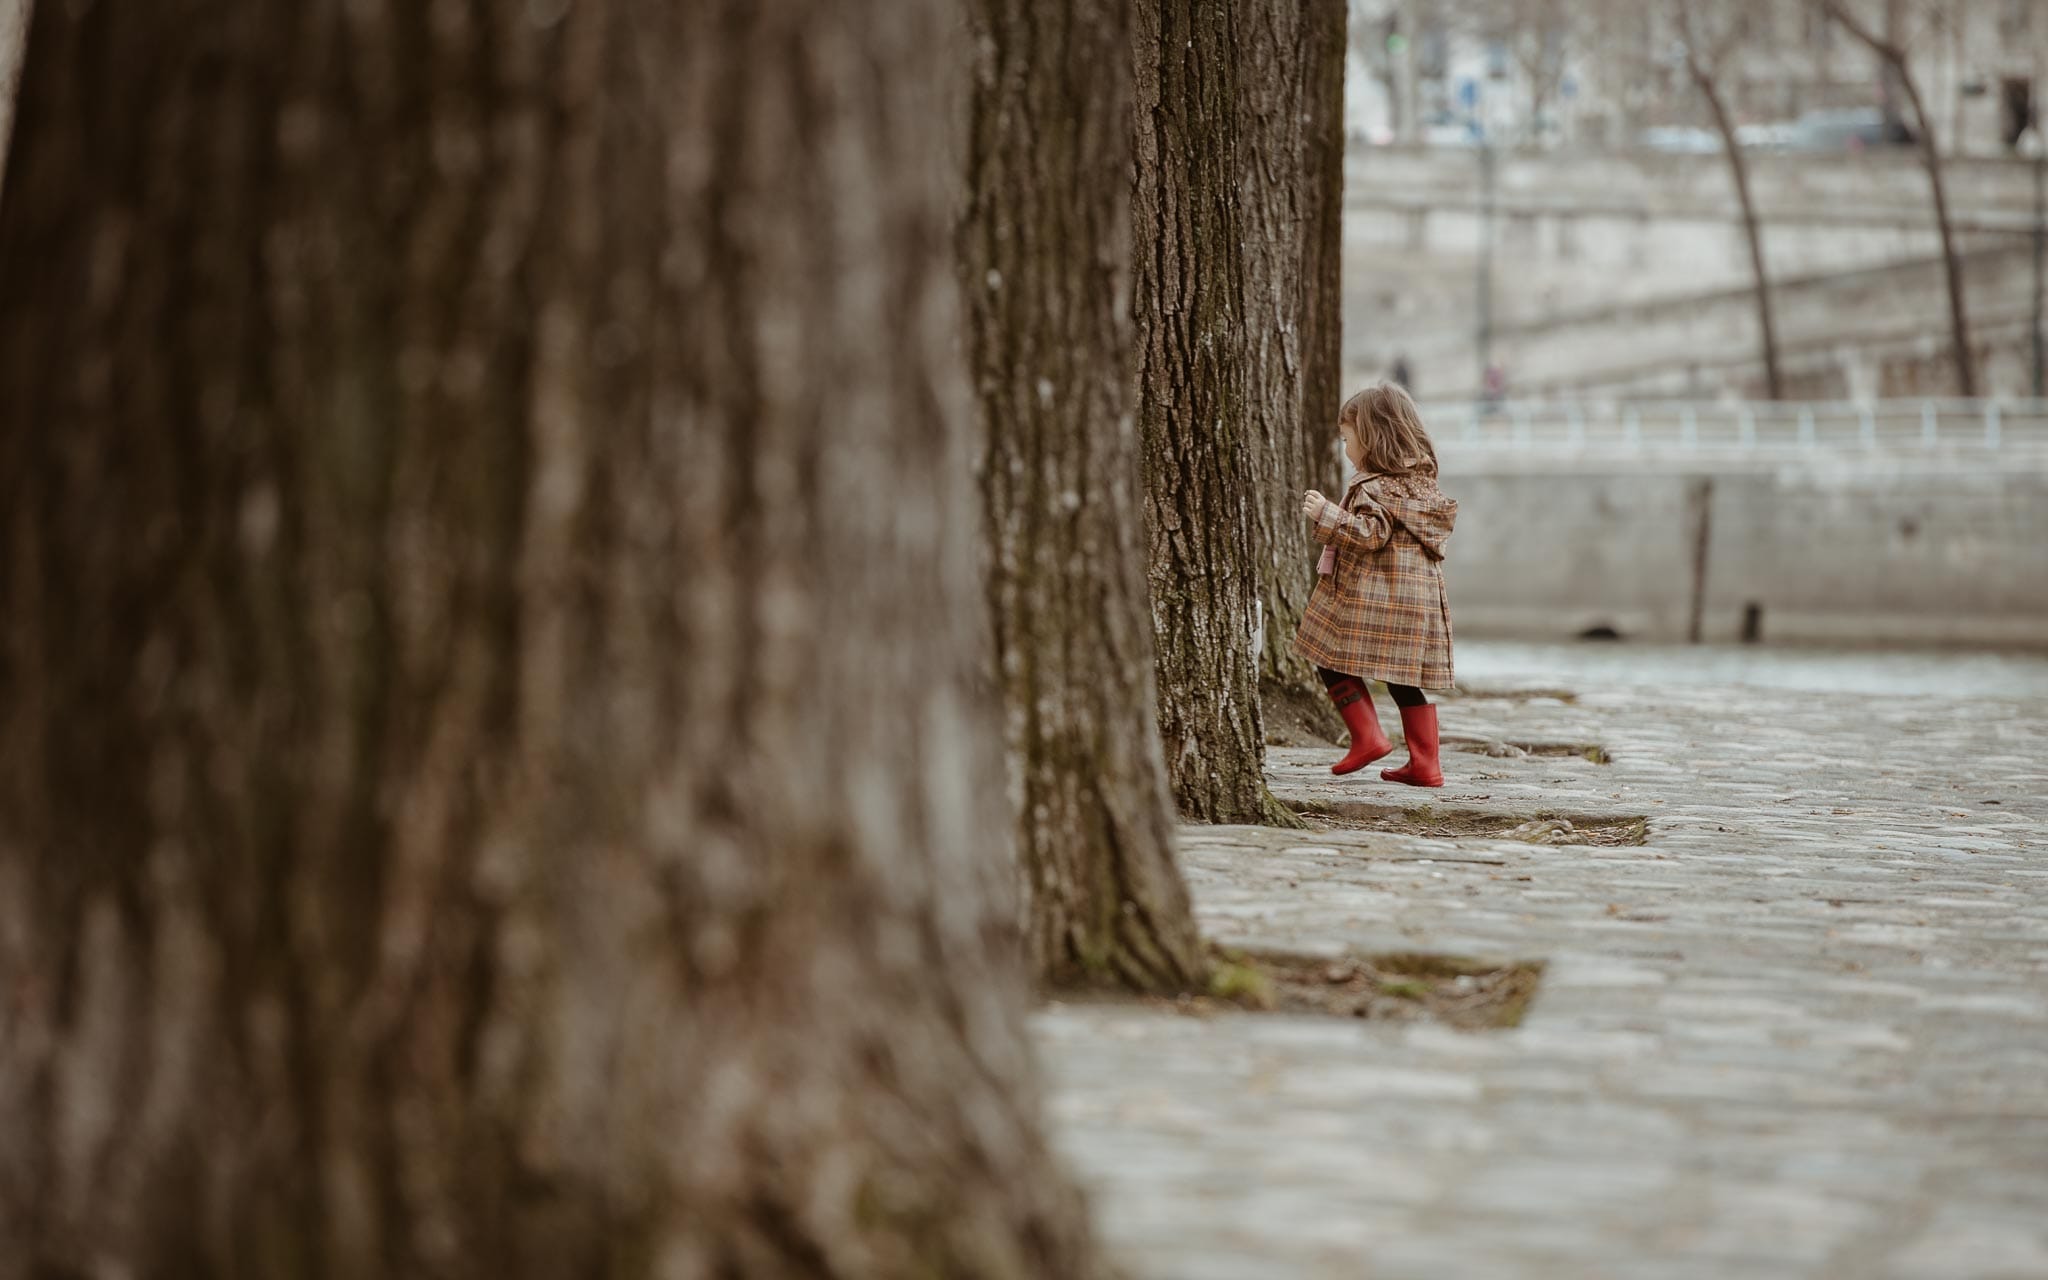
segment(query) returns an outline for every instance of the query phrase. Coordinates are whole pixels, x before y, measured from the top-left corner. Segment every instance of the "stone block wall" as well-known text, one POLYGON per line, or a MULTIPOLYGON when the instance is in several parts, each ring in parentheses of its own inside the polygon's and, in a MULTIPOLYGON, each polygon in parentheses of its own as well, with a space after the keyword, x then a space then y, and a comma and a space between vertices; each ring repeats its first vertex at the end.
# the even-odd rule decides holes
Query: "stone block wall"
POLYGON ((1660 461, 1462 459, 1446 450, 1444 488, 1462 504, 1445 571, 1459 634, 1565 639, 1599 628, 1644 641, 1688 640, 1696 607, 1701 640, 1740 640, 1750 620, 1766 642, 2048 648, 2048 460, 1994 462, 1910 453, 1817 454, 1800 461, 1731 460, 1685 465, 1660 461))

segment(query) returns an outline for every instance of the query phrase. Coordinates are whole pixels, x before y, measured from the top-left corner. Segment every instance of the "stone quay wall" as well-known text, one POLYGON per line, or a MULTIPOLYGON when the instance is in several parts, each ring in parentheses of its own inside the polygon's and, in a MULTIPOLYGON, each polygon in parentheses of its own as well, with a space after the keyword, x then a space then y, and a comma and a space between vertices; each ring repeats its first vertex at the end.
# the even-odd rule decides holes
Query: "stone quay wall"
POLYGON ((2048 649, 2048 454, 1824 450, 1784 456, 1627 457, 1446 449, 1443 488, 1462 503, 1445 570, 1456 627, 1468 637, 1562 638, 1609 631, 1625 638, 1667 642, 1755 639, 1791 643, 2048 649))

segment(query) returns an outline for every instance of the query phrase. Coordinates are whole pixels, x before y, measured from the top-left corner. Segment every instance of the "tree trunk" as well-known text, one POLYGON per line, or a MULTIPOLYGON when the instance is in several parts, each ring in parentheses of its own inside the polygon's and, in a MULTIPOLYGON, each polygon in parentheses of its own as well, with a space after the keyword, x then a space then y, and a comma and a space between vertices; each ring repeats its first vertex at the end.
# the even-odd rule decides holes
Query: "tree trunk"
POLYGON ((4 190, 4 168, 18 88, 21 60, 33 0, 0 0, 0 190, 4 190))
POLYGON ((1313 583, 1317 548, 1298 515, 1300 493, 1307 488, 1335 489, 1338 478, 1335 423, 1341 400, 1341 241, 1343 134, 1343 71, 1346 43, 1344 0, 1284 0, 1242 11, 1239 91, 1243 174, 1238 190, 1244 227, 1242 260, 1250 324, 1243 336, 1259 495, 1255 503, 1263 627, 1260 672, 1266 695, 1323 701, 1323 688, 1311 665, 1294 653, 1291 644, 1313 583))
POLYGON ((1030 945, 1038 976, 1052 986, 1111 982, 1141 991, 1172 992, 1200 985, 1207 966, 1184 883, 1173 859, 1174 820, 1155 719, 1153 642, 1143 574, 1138 441, 1130 411, 1130 26, 1123 0, 980 0, 975 14, 978 51, 961 259, 975 377, 987 450, 983 469, 991 553, 989 579, 1030 945))
POLYGON ((1696 87, 1707 102, 1729 162, 1742 217, 1751 264, 1758 317, 1760 345, 1768 399, 1775 401, 1783 398, 1783 384, 1767 272, 1758 219, 1749 182, 1747 163, 1732 119, 1713 76, 1688 49, 1688 69, 1696 87))
POLYGON ((1914 117, 1920 152, 1928 175, 1944 263, 1952 333, 1952 351, 1957 375, 1958 395, 1969 399, 1977 394, 1974 361, 1967 316, 1962 266, 1954 241, 1952 222, 1947 203, 1942 166, 1932 122, 1925 110, 1921 93, 1902 55, 1895 55, 1894 65, 1914 117))
POLYGON ((1957 374, 1958 394, 1967 398, 1976 396, 1976 380, 1972 344, 1969 335, 1962 267, 1954 243, 1937 138, 1898 36, 1904 20, 1897 4, 1887 2, 1886 34, 1881 35, 1859 20, 1840 0, 1819 0, 1822 10, 1874 54, 1891 75, 1891 80, 1908 99, 1923 164, 1928 174, 1938 233, 1941 242, 1951 321, 1952 354, 1957 374))
POLYGON ((36 18, 0 235, 0 1053, 0 1277, 1098 1275, 1078 1205, 1040 1140, 1005 824, 986 819, 998 741, 971 691, 986 656, 970 420, 948 236, 958 170, 955 24, 939 3, 343 6, 161 0, 145 5, 44 5, 36 18))
POLYGON ((1242 178, 1238 6, 1190 0, 1147 0, 1136 7, 1134 39, 1136 175, 1134 206, 1139 420, 1144 451, 1150 587, 1157 648, 1158 716, 1173 793, 1183 815, 1210 822, 1289 821, 1264 784, 1256 647, 1261 635, 1259 431, 1245 344, 1255 328, 1246 285, 1245 222, 1236 191, 1242 178))
MULTIPOLYGON (((1300 179, 1304 196, 1300 238, 1304 251, 1295 291, 1301 311, 1297 329, 1301 354, 1299 428, 1291 434, 1293 483, 1277 495, 1282 532, 1294 540, 1293 568, 1301 575, 1294 595, 1275 601, 1276 626, 1285 631, 1268 633, 1268 646, 1293 656, 1291 647, 1320 551, 1297 516, 1299 489, 1313 487, 1336 493, 1342 485, 1341 448, 1335 425, 1344 397, 1342 343, 1342 274, 1345 152, 1344 92, 1348 5, 1344 0, 1304 0, 1307 9, 1298 75, 1302 110, 1300 179)), ((1319 680, 1308 692, 1322 696, 1319 680)))
MULTIPOLYGON (((1342 273, 1345 153, 1344 92, 1348 5, 1342 0, 1305 0, 1309 8, 1298 71, 1303 112, 1301 173, 1304 212, 1300 234, 1304 252, 1296 290, 1302 313, 1298 328, 1301 357, 1301 428, 1292 437, 1298 476, 1333 493, 1342 481, 1340 445, 1335 424, 1344 397, 1342 351, 1342 273)), ((1302 553, 1294 560, 1307 578, 1319 551, 1297 519, 1289 525, 1302 553)), ((1279 647, 1288 648, 1307 597, 1301 597, 1279 647)), ((1294 491, 1281 494, 1285 516, 1297 510, 1294 491)))

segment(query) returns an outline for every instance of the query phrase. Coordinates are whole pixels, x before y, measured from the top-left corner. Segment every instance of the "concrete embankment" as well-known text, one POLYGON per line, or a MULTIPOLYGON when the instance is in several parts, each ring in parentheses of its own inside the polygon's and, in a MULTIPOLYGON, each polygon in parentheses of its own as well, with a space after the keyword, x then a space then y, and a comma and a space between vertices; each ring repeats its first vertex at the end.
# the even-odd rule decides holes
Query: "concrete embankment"
POLYGON ((1446 573, 1456 625, 1462 635, 1556 638, 1609 630, 1624 637, 1663 641, 1760 639, 1794 643, 1949 645, 2048 649, 2048 456, 1825 451, 1775 458, 1730 455, 1690 458, 1519 454, 1483 450, 1445 456, 1444 489, 1462 503, 1446 573))

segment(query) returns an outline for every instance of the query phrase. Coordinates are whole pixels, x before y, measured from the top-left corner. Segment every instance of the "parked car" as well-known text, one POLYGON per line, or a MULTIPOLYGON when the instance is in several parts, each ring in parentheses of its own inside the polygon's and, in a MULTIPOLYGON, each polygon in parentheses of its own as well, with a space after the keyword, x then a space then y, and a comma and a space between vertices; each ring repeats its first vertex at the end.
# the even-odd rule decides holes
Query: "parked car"
POLYGON ((1915 138, 1903 126, 1887 124, 1882 111, 1876 108, 1850 108, 1807 111, 1788 127, 1785 146, 1790 150, 1805 152, 1840 152, 1911 143, 1915 138))

